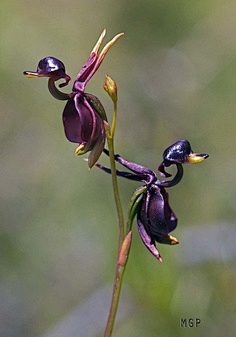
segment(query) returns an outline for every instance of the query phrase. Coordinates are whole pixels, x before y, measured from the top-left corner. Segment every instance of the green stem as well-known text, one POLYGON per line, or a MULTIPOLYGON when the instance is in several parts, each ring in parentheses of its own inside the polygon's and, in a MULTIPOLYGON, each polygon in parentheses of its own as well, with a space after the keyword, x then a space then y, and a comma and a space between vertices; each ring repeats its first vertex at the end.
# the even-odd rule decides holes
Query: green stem
POLYGON ((114 152, 114 137, 116 124, 117 112, 117 101, 115 101, 114 104, 114 111, 111 130, 110 129, 108 123, 104 122, 109 152, 112 180, 113 190, 115 201, 118 216, 119 226, 119 250, 121 246, 124 239, 124 220, 121 202, 120 199, 118 185, 116 171, 116 165, 114 157, 115 153, 114 152))
POLYGON ((107 140, 108 145, 111 170, 113 190, 118 217, 119 227, 119 241, 118 254, 116 266, 116 272, 114 281, 112 298, 109 313, 106 327, 104 337, 111 337, 116 316, 120 295, 123 277, 125 269, 125 265, 119 265, 119 258, 123 242, 124 242, 124 220, 121 202, 120 199, 116 171, 116 165, 114 157, 114 136, 116 124, 117 112, 117 103, 115 100, 114 105, 114 111, 112 124, 111 131, 108 123, 104 122, 107 140))
POLYGON ((112 180, 113 190, 115 201, 118 216, 119 228, 119 248, 120 248, 124 238, 124 220, 121 202, 120 200, 119 193, 117 178, 116 173, 116 166, 114 156, 114 150, 113 139, 109 137, 107 140, 109 152, 112 180))
POLYGON ((117 311, 120 295, 123 277, 124 276, 125 268, 127 266, 122 266, 117 263, 116 268, 116 272, 115 279, 113 287, 113 291, 111 304, 105 332, 104 335, 104 337, 111 337, 112 335, 113 328, 117 311))
POLYGON ((116 129, 117 112, 117 100, 115 100, 113 101, 114 105, 114 110, 112 123, 111 132, 111 137, 114 141, 115 127, 116 129))

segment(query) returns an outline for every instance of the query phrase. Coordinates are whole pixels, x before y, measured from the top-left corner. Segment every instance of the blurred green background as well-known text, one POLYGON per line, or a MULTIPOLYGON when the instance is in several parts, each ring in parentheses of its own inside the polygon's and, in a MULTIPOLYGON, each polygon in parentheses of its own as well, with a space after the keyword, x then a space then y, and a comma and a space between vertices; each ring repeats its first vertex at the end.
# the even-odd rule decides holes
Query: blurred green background
MULTIPOLYGON (((175 141, 187 138, 195 151, 209 153, 209 160, 197 166, 186 166, 182 183, 169 190, 171 205, 179 219, 179 225, 173 234, 180 240, 180 246, 159 246, 163 259, 162 265, 154 259, 141 242, 135 226, 132 249, 125 277, 119 313, 113 336, 155 337, 160 336, 233 336, 236 328, 236 297, 235 292, 236 270, 235 226, 236 210, 236 188, 235 175, 236 157, 235 140, 236 116, 236 5, 235 1, 139 0, 135 1, 79 0, 56 1, 2 0, 1 5, 1 58, 0 137, 1 141, 0 266, 0 337, 102 337, 108 311, 114 274, 117 249, 117 223, 110 178, 95 168, 89 171, 82 157, 73 157, 75 144, 69 143, 64 136, 61 120, 64 103, 56 100, 48 93, 46 79, 27 80, 21 73, 25 70, 35 70, 40 59, 51 54, 64 62, 68 73, 73 79, 85 61, 103 28, 107 28, 106 42, 120 31, 126 33, 109 52, 102 66, 87 87, 87 91, 99 97, 111 118, 112 104, 102 88, 106 72, 117 81, 119 93, 119 113, 116 137, 116 151, 128 159, 144 165, 156 171, 164 149, 175 141), (181 319, 201 319, 199 327, 181 327, 181 319)), ((120 180, 120 190, 125 213, 130 196, 138 183, 120 180)))

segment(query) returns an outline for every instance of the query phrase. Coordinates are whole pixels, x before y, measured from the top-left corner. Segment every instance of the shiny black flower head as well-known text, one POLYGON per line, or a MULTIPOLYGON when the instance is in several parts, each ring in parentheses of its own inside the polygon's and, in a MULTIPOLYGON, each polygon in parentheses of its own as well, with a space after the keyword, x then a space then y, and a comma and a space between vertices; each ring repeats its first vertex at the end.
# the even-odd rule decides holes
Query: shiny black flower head
POLYGON ((166 149, 163 154, 163 161, 158 168, 158 171, 160 175, 165 177, 169 177, 171 176, 169 173, 165 172, 165 167, 168 167, 173 164, 184 164, 188 163, 193 164, 202 162, 204 159, 208 158, 208 154, 204 154, 194 153, 191 148, 190 143, 186 140, 179 140, 166 149))
POLYGON ((40 60, 37 67, 37 71, 36 72, 30 71, 25 71, 24 74, 25 75, 29 78, 42 77, 46 77, 53 78, 55 82, 56 81, 60 79, 64 79, 67 81, 64 83, 58 86, 62 87, 68 84, 71 78, 66 73, 65 67, 63 63, 58 59, 54 57, 49 56, 40 60))

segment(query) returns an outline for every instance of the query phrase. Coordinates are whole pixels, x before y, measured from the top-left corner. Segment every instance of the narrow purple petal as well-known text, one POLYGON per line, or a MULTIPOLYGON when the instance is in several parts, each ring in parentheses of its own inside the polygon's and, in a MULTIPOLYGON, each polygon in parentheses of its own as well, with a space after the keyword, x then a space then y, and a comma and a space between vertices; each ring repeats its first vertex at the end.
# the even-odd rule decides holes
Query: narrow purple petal
POLYGON ((125 159, 119 155, 115 155, 115 160, 122 165, 138 175, 139 176, 141 177, 140 180, 145 179, 146 179, 146 181, 150 182, 156 179, 156 176, 154 172, 147 168, 141 165, 137 164, 133 162, 130 162, 125 159))
POLYGON ((143 242, 149 251, 161 262, 162 262, 162 259, 160 254, 155 245, 155 241, 154 243, 151 238, 148 234, 142 222, 138 216, 137 222, 138 226, 138 230, 141 238, 143 242))
POLYGON ((87 83, 90 78, 89 76, 90 74, 93 70, 95 66, 96 62, 98 58, 98 54, 94 53, 92 53, 80 71, 77 76, 74 83, 73 87, 73 91, 80 91, 84 92, 85 87, 87 83))

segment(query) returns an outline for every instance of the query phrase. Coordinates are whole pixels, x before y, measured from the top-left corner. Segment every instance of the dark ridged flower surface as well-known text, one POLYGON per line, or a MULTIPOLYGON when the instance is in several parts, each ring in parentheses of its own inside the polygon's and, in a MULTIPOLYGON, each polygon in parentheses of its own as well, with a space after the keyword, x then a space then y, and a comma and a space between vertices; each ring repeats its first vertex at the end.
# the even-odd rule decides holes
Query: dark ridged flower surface
POLYGON ((153 241, 161 242, 161 238, 167 235, 176 228, 177 224, 177 219, 175 215, 169 205, 168 198, 168 194, 163 187, 159 187, 155 184, 152 184, 147 190, 144 194, 143 198, 138 215, 139 220, 146 225, 147 232, 149 232, 153 239, 153 241))

